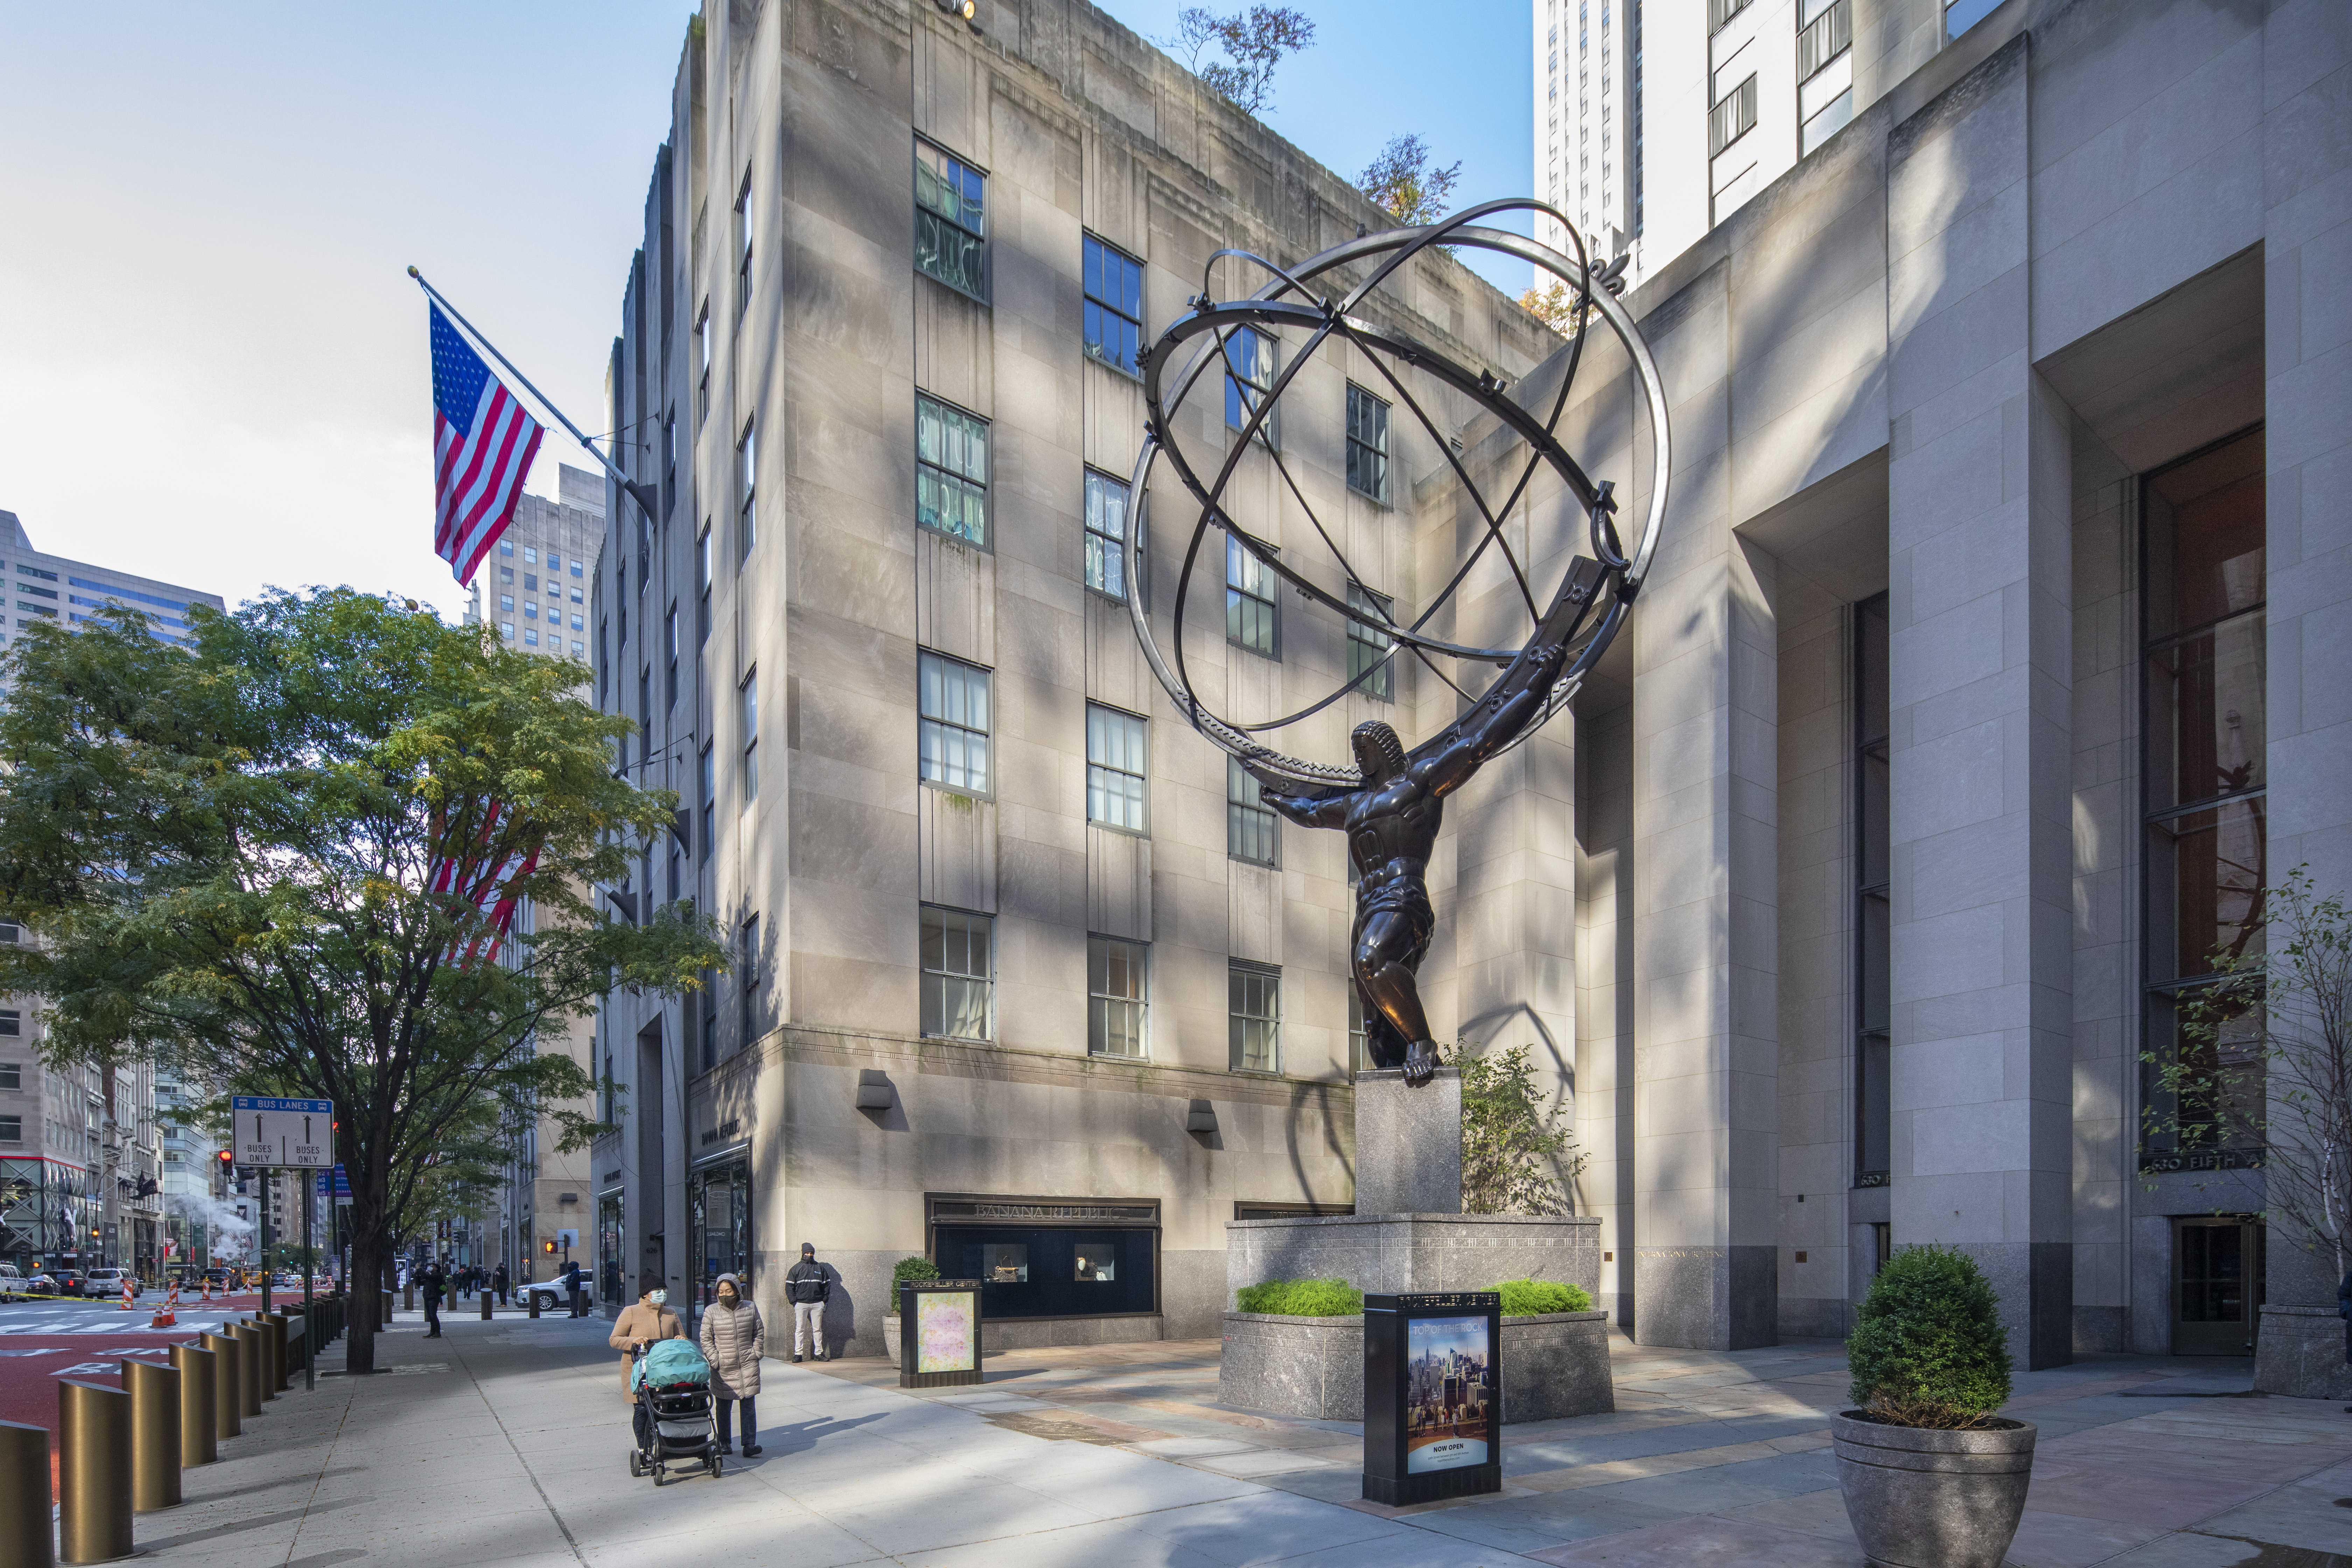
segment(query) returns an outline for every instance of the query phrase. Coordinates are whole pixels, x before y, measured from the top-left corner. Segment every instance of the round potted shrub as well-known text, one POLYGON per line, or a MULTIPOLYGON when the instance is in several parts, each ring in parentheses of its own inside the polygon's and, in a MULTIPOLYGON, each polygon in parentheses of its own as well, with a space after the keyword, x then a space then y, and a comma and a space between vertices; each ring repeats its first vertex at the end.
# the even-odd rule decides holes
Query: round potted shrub
POLYGON ((938 1267, 926 1257, 910 1256, 902 1258, 894 1266, 890 1289, 883 1321, 886 1354, 892 1363, 898 1363, 900 1356, 900 1321, 899 1318, 900 1287, 904 1282, 936 1279, 941 1277, 938 1267))
POLYGON ((1832 1418, 1832 1436, 1841 1489, 1851 1524, 1869 1562, 1907 1568, 1998 1568, 2018 1527, 2028 1490, 2036 1428, 1998 1415, 2011 1388, 2006 1332, 1998 1318, 1998 1298, 1972 1258, 1956 1249, 1914 1245, 1894 1254, 1874 1280, 1847 1347, 1854 1407, 1832 1418))

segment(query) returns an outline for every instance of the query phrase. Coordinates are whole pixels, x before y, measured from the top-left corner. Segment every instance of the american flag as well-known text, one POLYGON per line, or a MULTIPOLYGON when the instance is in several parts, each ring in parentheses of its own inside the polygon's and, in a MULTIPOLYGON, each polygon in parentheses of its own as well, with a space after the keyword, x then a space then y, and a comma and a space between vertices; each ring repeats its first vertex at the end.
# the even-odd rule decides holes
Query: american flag
POLYGON ((429 304, 429 331, 436 411, 436 552, 451 563, 457 583, 468 585, 479 563, 509 523, 543 431, 453 328, 436 304, 429 304))
POLYGON ((448 957, 470 965, 509 933, 520 899, 513 884, 534 872, 540 848, 510 848, 494 865, 485 853, 504 809, 499 804, 493 803, 476 845, 459 858, 437 858, 433 866, 429 889, 436 894, 462 896, 488 916, 490 931, 478 935, 469 942, 453 944, 448 957))

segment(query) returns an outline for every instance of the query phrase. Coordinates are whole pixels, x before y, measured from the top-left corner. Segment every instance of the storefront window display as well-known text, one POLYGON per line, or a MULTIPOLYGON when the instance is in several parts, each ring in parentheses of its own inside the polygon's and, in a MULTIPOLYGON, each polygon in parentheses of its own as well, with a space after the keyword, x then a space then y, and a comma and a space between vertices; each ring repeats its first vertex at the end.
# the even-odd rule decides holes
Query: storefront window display
POLYGON ((625 1304, 624 1283, 625 1231, 623 1194, 616 1192, 604 1195, 600 1200, 597 1237, 597 1300, 616 1310, 625 1304))
POLYGON ((1156 1203, 936 1195, 930 1201, 932 1258, 944 1276, 981 1280, 985 1317, 991 1319, 1092 1317, 1150 1314, 1157 1310, 1158 1211, 1156 1203))
POLYGON ((691 1261, 696 1288, 693 1293, 694 1319, 715 1300, 715 1282, 721 1273, 736 1273, 750 1288, 753 1253, 751 1246, 750 1169, 748 1162, 739 1159, 709 1166, 694 1173, 689 1184, 690 1232, 695 1255, 691 1261))

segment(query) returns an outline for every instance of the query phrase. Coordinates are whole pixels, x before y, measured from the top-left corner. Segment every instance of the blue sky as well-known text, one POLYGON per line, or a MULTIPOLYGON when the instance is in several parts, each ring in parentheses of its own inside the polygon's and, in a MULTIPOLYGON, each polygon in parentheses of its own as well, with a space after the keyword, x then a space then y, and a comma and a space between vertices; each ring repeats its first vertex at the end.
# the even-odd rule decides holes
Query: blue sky
MULTIPOLYGON (((342 583, 415 595, 455 616, 464 597, 430 550, 429 405, 423 300, 403 269, 414 261, 591 434, 599 434, 604 366, 687 16, 694 7, 661 0, 407 0, 399 6, 344 7, 273 1, 129 0, 105 10, 100 47, 87 7, 0 2, 0 211, 9 215, 0 281, 0 508, 19 512, 37 546, 243 600, 268 584, 342 583)), ((1270 124, 1311 154, 1351 178, 1392 134, 1416 131, 1463 170, 1462 198, 1525 194, 1531 180, 1526 6, 1479 0, 1433 26, 1427 5, 1308 0, 1319 41, 1282 68, 1270 124)), ((1173 32, 1173 0, 1117 0, 1105 9, 1148 36, 1173 32)), ((530 488, 550 494, 567 437, 547 439, 530 488)))

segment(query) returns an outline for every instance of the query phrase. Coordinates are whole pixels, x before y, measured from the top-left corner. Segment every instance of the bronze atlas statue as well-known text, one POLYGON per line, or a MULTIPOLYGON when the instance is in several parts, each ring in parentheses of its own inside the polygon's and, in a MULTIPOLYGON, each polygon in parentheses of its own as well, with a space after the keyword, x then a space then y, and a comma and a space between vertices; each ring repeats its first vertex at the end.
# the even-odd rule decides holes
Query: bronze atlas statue
POLYGON ((1658 546, 1670 468, 1664 385, 1647 347, 1610 287, 1616 268, 1596 268, 1564 215, 1531 200, 1485 203, 1436 224, 1358 237, 1286 269, 1243 250, 1221 250, 1208 260, 1202 292, 1155 343, 1143 365, 1148 422, 1125 516, 1127 561, 1141 561, 1150 483, 1163 455, 1200 509, 1176 583, 1169 653, 1155 639, 1142 587, 1127 595, 1134 630, 1155 675, 1191 723, 1250 773, 1265 805, 1300 826, 1344 830, 1358 886, 1349 967, 1361 1000, 1370 1061, 1422 1085, 1434 1074, 1438 1059, 1414 979, 1435 927, 1425 876, 1447 796, 1567 707, 1622 624, 1658 546), (1565 282, 1577 322, 1604 321, 1624 347, 1646 405, 1652 448, 1644 528, 1630 552, 1620 542, 1613 481, 1594 482, 1555 437, 1585 344, 1577 331, 1539 413, 1510 395, 1490 370, 1475 373, 1359 312, 1365 300, 1430 246, 1478 248, 1520 258, 1565 282), (1409 624, 1395 620, 1308 505, 1269 423, 1299 372, 1332 337, 1354 344, 1431 437, 1484 523, 1484 537, 1409 624), (1194 566, 1212 526, 1265 573, 1359 628, 1358 638, 1385 651, 1335 690, 1294 711, 1246 723, 1213 713, 1190 680, 1182 631, 1194 566), (1292 758, 1258 738, 1309 718, 1378 680, 1401 654, 1411 655, 1459 695, 1459 716, 1409 752, 1389 723, 1364 721, 1352 731, 1353 767, 1292 758), (1391 366, 1396 361, 1450 385, 1516 434, 1528 451, 1514 489, 1498 508, 1477 488, 1457 447, 1391 366), (1253 447, 1264 454, 1336 562, 1319 583, 1226 510, 1232 476, 1253 447), (1528 613, 1528 634, 1518 646, 1484 647, 1443 640, 1424 631, 1491 546, 1506 564, 1528 613), (1587 531, 1595 559, 1573 555, 1543 608, 1503 527, 1544 464, 1563 482, 1558 521, 1587 531), (1173 416, 1203 383, 1240 427, 1206 477, 1172 438, 1173 416), (1574 244, 1575 256, 1477 221, 1510 210, 1549 216, 1574 244), (1256 267, 1268 279, 1254 295, 1219 301, 1210 289, 1218 261, 1256 267), (1273 331, 1297 334, 1303 345, 1271 376, 1256 355, 1273 331), (1501 669, 1475 695, 1437 662, 1501 669))

